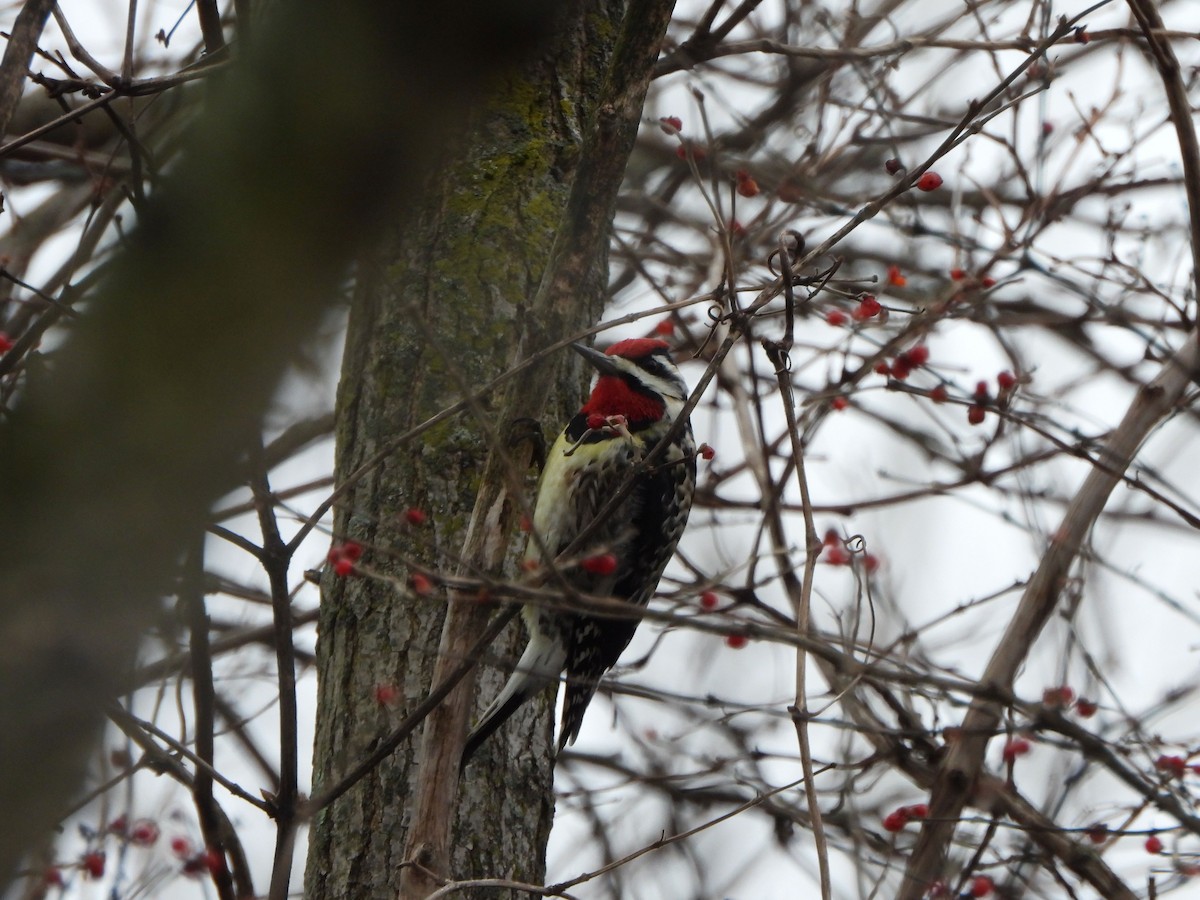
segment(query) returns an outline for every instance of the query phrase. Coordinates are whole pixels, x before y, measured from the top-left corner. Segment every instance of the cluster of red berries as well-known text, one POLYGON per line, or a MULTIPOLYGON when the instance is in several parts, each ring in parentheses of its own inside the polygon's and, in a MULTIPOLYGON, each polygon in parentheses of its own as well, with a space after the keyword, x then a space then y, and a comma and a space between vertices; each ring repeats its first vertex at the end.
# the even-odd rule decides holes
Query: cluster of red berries
MULTIPOLYGON (((981 424, 985 420, 986 409, 992 399, 987 381, 979 380, 974 391, 972 404, 968 408, 968 422, 973 425, 981 424)), ((1001 400, 1005 400, 1012 392, 1019 381, 1011 371, 1005 370, 996 375, 1001 400)))
POLYGON ((1048 707, 1059 709, 1066 709, 1074 705, 1075 712, 1082 718, 1091 718, 1098 710, 1098 706, 1095 702, 1083 697, 1076 698, 1075 690, 1067 685, 1057 686, 1043 690, 1042 704, 1048 707))
MULTIPOLYGON (((851 563, 853 556, 845 547, 836 529, 830 528, 825 533, 823 540, 824 554, 821 561, 827 564, 835 566, 845 566, 851 563)), ((874 573, 879 567, 880 563, 878 557, 870 553, 865 553, 861 555, 864 568, 868 574, 874 573)))
POLYGON ((972 277, 969 273, 960 268, 954 268, 949 271, 950 280, 957 281, 970 281, 972 286, 977 285, 986 289, 993 287, 996 283, 995 279, 989 276, 985 276, 977 280, 972 277))
MULTIPOLYGON (((859 299, 857 304, 850 314, 850 318, 857 322, 865 322, 880 315, 885 309, 874 294, 863 294, 859 299)), ((837 309, 827 311, 825 317, 827 324, 836 327, 844 326, 849 320, 846 313, 837 309)))
POLYGON ((886 831, 894 833, 900 831, 911 821, 924 819, 928 814, 928 806, 924 803, 900 807, 886 815, 881 822, 886 831))
POLYGON ((1182 779, 1187 773, 1200 774, 1200 764, 1189 764, 1186 758, 1178 755, 1160 755, 1155 762, 1155 768, 1162 773, 1169 779, 1182 779))
POLYGON ((336 575, 344 577, 350 575, 354 572, 356 563, 363 555, 363 546, 355 541, 346 541, 341 544, 335 545, 330 549, 327 555, 327 561, 333 568, 336 575))
MULTIPOLYGON (((191 840, 178 834, 170 839, 169 846, 173 855, 182 861, 182 874, 195 876, 206 872, 216 875, 225 869, 224 855, 217 849, 207 848, 195 853, 191 840)), ((159 826, 151 819, 138 819, 130 825, 126 816, 121 814, 106 827, 105 832, 133 846, 148 848, 156 844, 161 834, 159 826)), ((97 880, 105 876, 107 855, 104 850, 96 848, 84 853, 79 860, 78 867, 88 879, 97 880)), ((43 880, 47 886, 63 886, 62 870, 57 866, 50 866, 44 871, 43 880)))
POLYGON ((924 344, 918 344, 898 354, 890 365, 886 360, 882 360, 875 365, 874 371, 880 374, 888 375, 898 380, 905 380, 913 370, 926 364, 929 358, 929 350, 924 344))

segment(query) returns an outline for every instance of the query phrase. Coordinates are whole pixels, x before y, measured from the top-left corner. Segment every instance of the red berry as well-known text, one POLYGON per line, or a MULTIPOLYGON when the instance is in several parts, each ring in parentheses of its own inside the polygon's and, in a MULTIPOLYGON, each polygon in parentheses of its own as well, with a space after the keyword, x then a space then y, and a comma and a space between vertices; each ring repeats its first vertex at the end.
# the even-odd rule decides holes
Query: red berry
POLYGON ((824 561, 830 565, 848 565, 850 561, 850 555, 840 546, 833 545, 828 547, 825 553, 824 561))
POLYGON ((588 415, 587 422, 587 428, 594 430, 598 430, 604 428, 606 424, 606 417, 599 413, 592 413, 588 415))
POLYGON ((1091 843, 1099 845, 1104 843, 1109 838, 1109 832, 1107 826, 1102 824, 1090 826, 1086 833, 1088 839, 1091 843))
POLYGON ((82 868, 89 877, 95 879, 99 879, 104 875, 106 858, 105 853, 101 851, 93 851, 84 855, 81 861, 82 868))
POLYGON ((1088 44, 1090 41, 1090 36, 1086 30, 1086 26, 1080 26, 1075 28, 1074 33, 1074 41, 1081 44, 1088 44))
POLYGON ((884 375, 889 375, 891 372, 891 367, 886 360, 881 360, 875 364, 873 372, 884 375))
POLYGON ((914 819, 924 819, 928 814, 928 805, 924 803, 919 803, 904 808, 909 816, 914 819))
POLYGON ((410 525, 417 526, 423 525, 427 520, 427 514, 422 510, 418 508, 410 508, 405 511, 404 515, 406 520, 410 525))
POLYGON ((711 610, 716 608, 719 603, 719 599, 716 593, 711 591, 704 591, 700 598, 700 604, 704 609, 711 610))
POLYGON ((951 279, 955 281, 962 281, 967 277, 967 273, 962 268, 952 268, 949 273, 951 279))
POLYGON ((1064 708, 1070 705, 1074 697, 1074 690, 1070 687, 1065 685, 1058 687, 1048 688, 1043 691, 1042 703, 1046 706, 1056 708, 1064 708))
POLYGON ((1176 755, 1160 755, 1155 762, 1155 768, 1163 773, 1169 778, 1182 778, 1187 770, 1187 763, 1183 757, 1176 755))
POLYGON ((895 286, 906 286, 907 280, 897 265, 890 265, 887 271, 887 279, 889 284, 895 286))
POLYGON ((381 706, 393 706, 399 697, 399 690, 394 684, 386 682, 382 682, 375 685, 374 692, 375 702, 381 706))
POLYGON ((732 219, 729 224, 729 230, 732 235, 736 237, 741 237, 746 235, 746 228, 736 219, 732 219))
POLYGON ((4 331, 0 331, 0 353, 4 353, 11 349, 13 345, 13 342, 4 331))
POLYGON ((731 634, 726 636, 725 641, 726 645, 733 649, 742 649, 747 645, 748 639, 745 635, 737 634, 731 634))
POLYGON ((56 866, 48 866, 43 873, 43 883, 48 886, 55 887, 62 887, 64 884, 64 879, 61 870, 56 866))
POLYGON ((660 127, 666 134, 671 135, 678 134, 682 129, 682 122, 680 118, 676 116, 666 116, 659 119, 660 127))
POLYGON ((428 576, 420 572, 412 573, 409 579, 410 586, 414 593, 420 596, 425 596, 432 592, 432 583, 428 576))
POLYGON ((906 353, 909 363, 914 367, 918 367, 923 365, 929 360, 929 350, 924 344, 918 344, 909 349, 906 353))
POLYGON ((130 842, 139 846, 151 846, 156 842, 160 834, 160 831, 156 823, 148 819, 141 819, 134 823, 129 835, 130 842))
POLYGON ((916 187, 923 192, 930 192, 939 188, 943 183, 943 179, 935 172, 931 171, 927 171, 920 176, 916 183, 916 187))
POLYGON ((980 402, 985 402, 989 399, 990 395, 988 384, 987 382, 982 380, 977 382, 974 393, 975 399, 980 402))
POLYGON ((1006 370, 1001 372, 997 375, 997 381, 999 388, 1003 391, 1009 391, 1016 385, 1017 381, 1016 376, 1010 371, 1006 370))
POLYGON ((847 320, 846 314, 840 310, 830 310, 826 315, 826 321, 829 325, 837 327, 846 324, 847 320))
POLYGON ((736 191, 740 196, 749 198, 757 195, 760 191, 759 187, 755 179, 743 170, 737 171, 737 180, 736 191))
POLYGON ((856 320, 861 321, 871 318, 879 314, 882 308, 880 303, 874 295, 866 294, 860 300, 859 304, 853 312, 853 316, 856 320))
POLYGON ((668 319, 664 319, 656 323, 653 330, 655 334, 666 337, 673 334, 675 326, 672 320, 668 319))
POLYGON ((835 528, 828 528, 823 537, 823 545, 827 547, 832 546, 837 546, 840 542, 840 536, 838 532, 835 528))
POLYGON ((1092 717, 1098 710, 1098 705, 1093 701, 1081 697, 1076 701, 1075 706, 1076 713, 1081 717, 1086 718, 1092 717))
POLYGON ((980 281, 981 286, 986 289, 992 287, 996 284, 996 280, 992 277, 984 276, 980 281))
POLYGON ((342 577, 348 576, 354 572, 355 564, 353 560, 345 557, 340 557, 334 562, 333 567, 335 574, 342 577))
POLYGON ((1145 848, 1148 853, 1157 854, 1161 852, 1163 848, 1163 843, 1157 835, 1151 835, 1145 842, 1145 848))
POLYGON ((894 175, 901 171, 904 167, 900 160, 896 158, 890 158, 885 161, 884 166, 888 174, 894 175))
POLYGON ((872 574, 877 571, 880 565, 880 561, 878 557, 870 552, 863 555, 863 565, 865 570, 868 574, 872 574))
POLYGON ((894 833, 903 829, 909 821, 909 817, 905 808, 900 808, 888 814, 882 821, 883 828, 887 831, 894 833))
POLYGON ((121 837, 125 837, 128 829, 128 822, 126 814, 121 814, 112 820, 108 825, 106 829, 111 834, 121 837))
POLYGON ((976 404, 972 404, 968 409, 968 422, 972 425, 978 425, 984 422, 986 410, 984 406, 976 404))
POLYGON ((1014 737, 1007 742, 1003 750, 1003 759, 1007 762, 1012 762, 1019 757, 1028 754, 1031 749, 1030 741, 1022 737, 1014 737))
POLYGON ((706 443, 702 443, 698 450, 699 455, 706 461, 711 461, 715 456, 715 449, 706 443))
POLYGON ((618 564, 617 557, 613 554, 607 553, 593 556, 583 559, 580 565, 587 572, 598 575, 609 575, 616 571, 618 564))
POLYGON ((970 896, 975 897, 985 897, 991 894, 994 886, 993 881, 989 876, 981 875, 973 878, 970 888, 970 896))
POLYGON ((1054 132, 1055 128, 1054 124, 1049 121, 1043 121, 1042 126, 1042 134, 1045 136, 1049 136, 1054 132))
POLYGON ((846 409, 849 404, 848 399, 843 395, 839 395, 832 398, 830 402, 831 408, 836 411, 841 411, 846 409))
POLYGON ((177 857, 182 858, 190 856, 192 849, 191 841, 185 837, 181 836, 176 836, 171 839, 169 846, 171 850, 177 857))
POLYGON ((905 380, 911 372, 911 366, 905 353, 901 353, 896 359, 891 366, 891 376, 898 380, 905 380))
POLYGON ((930 391, 930 396, 933 401, 937 403, 945 402, 948 398, 948 390, 945 385, 939 384, 930 391))

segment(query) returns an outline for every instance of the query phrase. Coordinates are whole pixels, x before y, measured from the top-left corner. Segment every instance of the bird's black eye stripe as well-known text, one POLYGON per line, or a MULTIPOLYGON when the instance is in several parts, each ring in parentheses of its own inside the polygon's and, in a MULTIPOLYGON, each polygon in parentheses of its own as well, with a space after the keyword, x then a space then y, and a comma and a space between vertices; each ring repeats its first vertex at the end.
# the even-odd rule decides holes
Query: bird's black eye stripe
POLYGON ((637 360, 637 365, 648 373, 655 376, 663 379, 669 382, 674 381, 676 377, 672 371, 659 359, 656 356, 652 355, 637 360))

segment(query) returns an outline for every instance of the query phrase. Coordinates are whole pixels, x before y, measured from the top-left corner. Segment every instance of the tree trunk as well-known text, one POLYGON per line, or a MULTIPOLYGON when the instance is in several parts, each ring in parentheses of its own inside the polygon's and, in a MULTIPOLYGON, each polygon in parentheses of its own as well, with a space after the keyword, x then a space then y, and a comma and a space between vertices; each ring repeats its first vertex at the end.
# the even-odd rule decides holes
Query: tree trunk
MULTIPOLYGON (((556 41, 540 58, 503 84, 439 176, 416 218, 361 267, 350 321, 339 400, 337 475, 343 481, 391 440, 500 374, 513 362, 523 341, 535 348, 594 323, 604 302, 604 253, 597 253, 567 315, 548 326, 531 307, 564 213, 621 21, 622 2, 579 4, 562 20, 556 41)), ((483 400, 483 409, 448 419, 397 450, 353 485, 336 511, 335 540, 353 539, 367 548, 362 567, 378 577, 328 578, 323 599, 318 654, 320 684, 315 758, 314 795, 365 757, 428 693, 447 603, 443 590, 422 597, 403 588, 414 564, 438 572, 456 572, 492 438, 505 433, 510 406, 498 395, 483 400), (403 514, 412 507, 428 514, 427 523, 413 526, 403 514), (380 702, 377 686, 398 688, 394 703, 380 702)), ((481 753, 460 796, 450 866, 455 878, 497 874, 540 884, 552 813, 551 694, 517 717, 496 745, 512 752, 481 753)), ((414 812, 418 743, 410 738, 342 798, 319 812, 312 826, 306 897, 394 898, 401 890, 403 852, 414 812)), ((559 374, 534 406, 552 428, 574 410, 582 389, 580 367, 564 355, 551 363, 559 374)), ((524 637, 516 627, 507 630, 488 655, 502 670, 484 667, 482 699, 492 696, 524 637)), ((509 546, 509 572, 519 541, 509 546)))

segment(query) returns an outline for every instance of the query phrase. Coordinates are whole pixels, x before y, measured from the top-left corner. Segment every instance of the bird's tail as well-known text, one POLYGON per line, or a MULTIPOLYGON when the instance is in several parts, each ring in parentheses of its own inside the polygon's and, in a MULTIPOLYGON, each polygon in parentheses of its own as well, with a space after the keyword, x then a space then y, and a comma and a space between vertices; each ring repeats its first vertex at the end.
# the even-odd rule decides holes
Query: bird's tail
POLYGON ((501 692, 485 711, 467 739, 460 765, 465 768, 474 753, 483 742, 517 711, 523 703, 544 689, 548 684, 556 682, 565 665, 566 653, 560 642, 554 641, 534 631, 516 667, 501 692))

